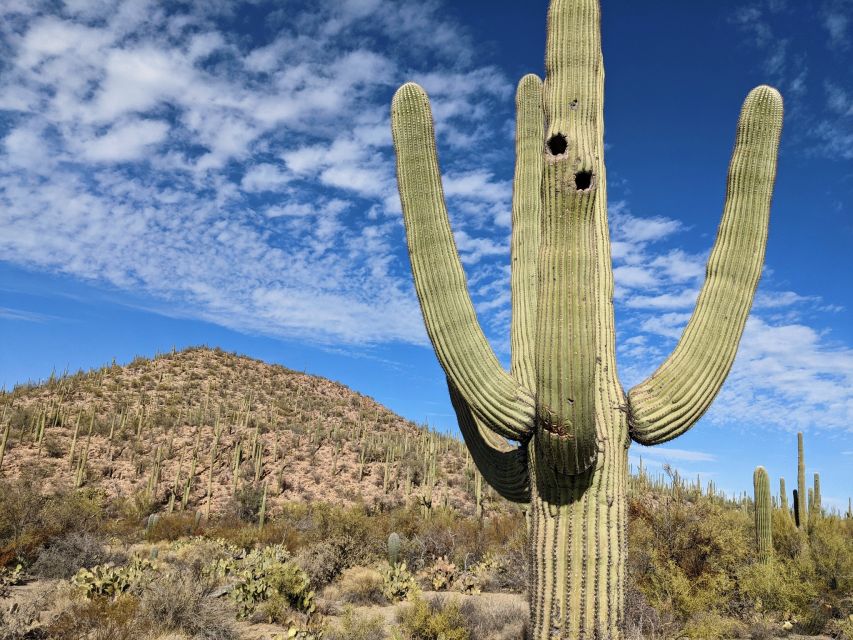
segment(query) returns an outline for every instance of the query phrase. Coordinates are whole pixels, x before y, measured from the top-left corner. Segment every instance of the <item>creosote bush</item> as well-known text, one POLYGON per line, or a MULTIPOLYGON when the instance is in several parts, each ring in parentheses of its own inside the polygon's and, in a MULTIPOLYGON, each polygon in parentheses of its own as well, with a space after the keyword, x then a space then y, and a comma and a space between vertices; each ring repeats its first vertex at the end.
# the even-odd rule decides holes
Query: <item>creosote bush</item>
POLYGON ((418 596, 408 605, 402 609, 399 615, 399 625, 405 640, 471 640, 471 635, 466 627, 459 603, 454 600, 444 601, 438 598, 429 600, 418 596))

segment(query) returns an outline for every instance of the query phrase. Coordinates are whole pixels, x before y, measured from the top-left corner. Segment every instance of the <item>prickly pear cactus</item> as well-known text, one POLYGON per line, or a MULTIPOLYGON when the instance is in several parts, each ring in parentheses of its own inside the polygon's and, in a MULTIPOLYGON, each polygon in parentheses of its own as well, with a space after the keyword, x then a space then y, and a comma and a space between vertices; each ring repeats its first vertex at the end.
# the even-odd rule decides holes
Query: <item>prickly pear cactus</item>
POLYGON ((530 536, 533 559, 530 578, 531 639, 622 638, 626 540, 627 451, 631 440, 648 445, 663 443, 685 433, 709 407, 732 365, 762 268, 782 117, 782 99, 775 89, 761 85, 748 94, 738 121, 722 220, 695 310, 675 350, 651 376, 625 394, 616 373, 612 270, 608 229, 603 134, 603 68, 598 0, 552 0, 549 8, 545 81, 531 74, 522 79, 517 90, 516 165, 513 193, 511 371, 503 370, 478 324, 447 216, 428 96, 416 83, 405 84, 394 95, 391 112, 398 181, 413 275, 427 331, 444 372, 461 430, 479 471, 498 493, 511 500, 530 503, 530 536))
POLYGON ((402 562, 397 564, 388 566, 383 572, 383 583, 382 592, 389 602, 398 602, 407 598, 412 594, 417 592, 418 588, 417 583, 414 577, 407 567, 406 562, 402 562))

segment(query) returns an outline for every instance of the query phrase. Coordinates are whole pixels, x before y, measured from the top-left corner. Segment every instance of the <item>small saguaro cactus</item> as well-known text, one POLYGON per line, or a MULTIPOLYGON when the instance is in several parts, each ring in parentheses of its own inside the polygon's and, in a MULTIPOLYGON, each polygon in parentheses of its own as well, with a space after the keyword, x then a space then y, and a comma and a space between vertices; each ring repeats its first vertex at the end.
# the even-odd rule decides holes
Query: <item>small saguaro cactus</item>
POLYGON ((798 446, 798 482, 796 511, 798 512, 797 526, 802 529, 806 529, 808 525, 807 492, 805 474, 803 432, 798 432, 797 436, 798 446))
POLYGON ((792 491, 793 501, 794 520, 797 528, 801 528, 800 503, 799 496, 799 492, 796 488, 792 491))
POLYGON ((764 468, 760 466, 755 469, 753 478, 754 486, 755 527, 756 531, 757 555, 760 562, 765 563, 770 562, 773 550, 772 537, 772 511, 769 476, 764 468))
POLYGON ((517 90, 516 163, 512 211, 511 272, 512 307, 510 372, 504 371, 479 326, 454 241, 444 201, 429 100, 423 88, 408 82, 394 96, 391 112, 399 188, 415 285, 429 336, 444 372, 461 431, 479 470, 497 492, 511 500, 530 504, 532 559, 529 585, 532 639, 622 638, 626 567, 628 450, 631 440, 648 445, 661 444, 686 432, 710 406, 732 365, 762 268, 782 117, 782 99, 775 89, 762 85, 749 93, 740 113, 722 220, 696 308, 675 350, 651 376, 625 394, 616 373, 612 269, 607 218, 603 131, 603 71, 598 0, 552 0, 549 10, 545 82, 533 74, 523 77, 517 90))
POLYGON ((814 473, 813 480, 813 496, 812 515, 816 517, 820 516, 822 512, 822 503, 819 473, 814 473))
POLYGON ((387 549, 388 561, 391 566, 395 566, 398 562, 401 545, 401 539, 398 533, 392 532, 389 536, 387 543, 387 549))
POLYGON ((786 486, 785 482, 784 477, 780 477, 779 482, 779 490, 780 506, 782 510, 786 515, 790 515, 786 490, 786 486))

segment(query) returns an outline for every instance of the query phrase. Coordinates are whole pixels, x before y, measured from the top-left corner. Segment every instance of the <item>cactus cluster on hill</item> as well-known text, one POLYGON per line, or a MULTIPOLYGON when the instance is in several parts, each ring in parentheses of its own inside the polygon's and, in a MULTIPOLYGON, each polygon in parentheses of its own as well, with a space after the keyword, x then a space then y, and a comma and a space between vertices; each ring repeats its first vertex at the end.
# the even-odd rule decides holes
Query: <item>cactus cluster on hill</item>
POLYGON ((483 490, 473 460, 459 440, 401 418, 370 399, 332 381, 213 349, 193 348, 84 373, 53 375, 42 384, 28 384, 0 394, 0 477, 14 478, 27 471, 50 483, 103 487, 111 497, 145 494, 162 512, 191 511, 208 518, 249 500, 256 520, 266 521, 284 501, 318 499, 350 505, 358 501, 384 509, 415 500, 427 518, 439 506, 468 511, 505 507, 490 490, 483 490))

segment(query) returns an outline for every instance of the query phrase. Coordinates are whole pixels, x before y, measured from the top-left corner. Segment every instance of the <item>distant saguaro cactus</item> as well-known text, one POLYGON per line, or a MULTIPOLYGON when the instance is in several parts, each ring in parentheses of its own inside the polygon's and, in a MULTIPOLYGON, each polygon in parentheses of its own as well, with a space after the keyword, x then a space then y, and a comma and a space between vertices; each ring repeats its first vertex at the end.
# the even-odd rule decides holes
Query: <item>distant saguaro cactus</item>
POLYGON ((530 581, 531 639, 622 638, 626 542, 627 451, 631 440, 652 446, 685 433, 709 407, 730 370, 762 268, 782 117, 782 99, 775 89, 762 85, 749 93, 740 113, 722 220, 695 310, 674 352, 649 378, 625 394, 616 374, 612 271, 607 214, 603 132, 603 71, 598 0, 552 0, 549 11, 545 82, 531 74, 522 79, 517 90, 516 163, 513 198, 511 364, 510 373, 502 368, 478 324, 447 216, 428 96, 418 84, 406 83, 394 96, 391 112, 399 188, 414 279, 428 334, 445 374, 461 430, 478 469, 495 490, 512 501, 530 502, 532 561, 530 581))
POLYGON ((806 486, 804 452, 803 433, 799 431, 797 435, 798 449, 798 483, 796 512, 798 513, 797 526, 802 529, 806 529, 808 525, 807 490, 806 486))
POLYGON ((812 515, 816 517, 820 517, 822 510, 822 503, 820 481, 819 473, 814 473, 813 480, 813 496, 812 515))
POLYGON ((753 478, 754 486, 755 525, 756 533, 757 553, 759 561, 765 563, 770 562, 773 550, 772 537, 772 511, 769 476, 764 468, 760 466, 755 469, 753 478))

